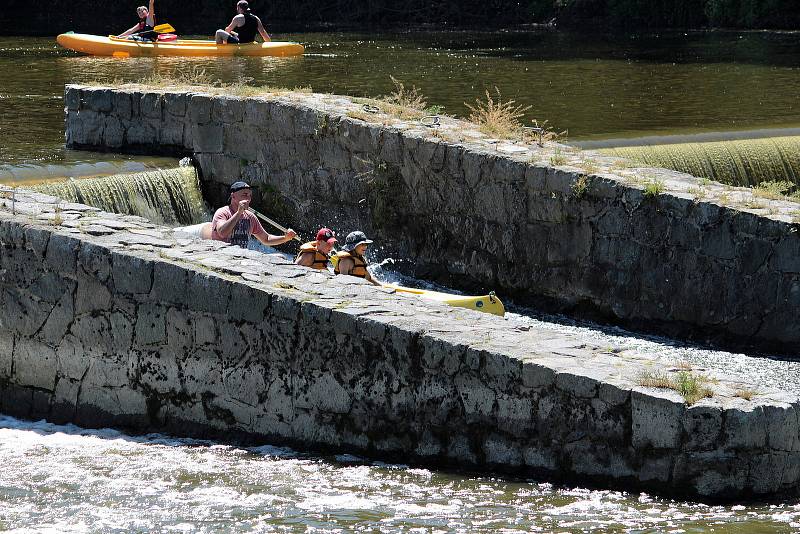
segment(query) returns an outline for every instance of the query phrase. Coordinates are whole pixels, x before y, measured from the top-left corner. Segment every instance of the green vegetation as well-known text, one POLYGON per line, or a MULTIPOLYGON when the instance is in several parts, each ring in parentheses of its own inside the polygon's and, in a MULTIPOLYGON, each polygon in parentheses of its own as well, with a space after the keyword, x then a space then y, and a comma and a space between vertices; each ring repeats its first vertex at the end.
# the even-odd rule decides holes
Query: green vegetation
POLYGON ((709 398, 713 396, 713 392, 707 385, 710 381, 707 377, 694 373, 689 370, 681 370, 676 373, 658 372, 652 372, 646 371, 641 373, 636 382, 639 386, 666 389, 671 389, 677 392, 683 396, 687 404, 691 405, 704 398, 709 398))
POLYGON ((565 165, 567 160, 565 155, 564 155, 559 147, 556 147, 553 156, 550 157, 550 164, 554 166, 558 166, 565 165))
POLYGON ((589 183, 589 177, 585 175, 581 175, 574 181, 571 187, 572 192, 575 197, 579 199, 583 197, 588 189, 589 183))
POLYGON ((644 192, 644 196, 647 198, 654 199, 665 191, 665 187, 664 182, 656 179, 654 179, 645 183, 644 192))

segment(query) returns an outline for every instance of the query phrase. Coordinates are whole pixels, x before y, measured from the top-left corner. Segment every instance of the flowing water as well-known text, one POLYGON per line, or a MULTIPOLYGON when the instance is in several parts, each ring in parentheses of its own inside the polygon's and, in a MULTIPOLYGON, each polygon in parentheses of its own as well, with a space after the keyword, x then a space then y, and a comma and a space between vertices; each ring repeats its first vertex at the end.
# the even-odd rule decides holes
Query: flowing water
POLYGON ((631 159, 648 166, 668 168, 736 186, 754 186, 766 181, 785 181, 800 185, 800 136, 787 136, 761 139, 638 146, 601 149, 600 153, 631 159))
MULTIPOLYGON (((58 48, 53 39, 0 37, 0 182, 16 183, 54 176, 91 176, 81 188, 82 179, 66 180, 57 194, 87 202, 112 201, 105 210, 138 209, 128 193, 137 189, 136 178, 96 179, 107 163, 132 173, 177 165, 119 155, 77 153, 63 148, 63 85, 68 82, 136 80, 148 74, 205 73, 226 82, 292 87, 311 85, 314 90, 364 96, 386 95, 393 89, 390 76, 420 88, 430 102, 457 116, 469 113, 464 105, 496 87, 520 104, 533 106, 525 118, 546 120, 578 141, 715 132, 715 138, 738 137, 744 129, 785 129, 795 134, 800 122, 796 91, 800 77, 800 34, 720 32, 607 37, 546 32, 435 32, 374 35, 320 33, 283 36, 307 44, 306 57, 289 59, 115 59, 82 57, 58 48)), ((0 531, 25 532, 352 532, 700 532, 755 533, 800 531, 800 502, 795 498, 746 505, 716 506, 657 498, 645 494, 556 486, 541 481, 499 479, 399 465, 385 465, 350 456, 323 456, 271 446, 249 447, 152 435, 131 436, 110 430, 89 430, 0 417, 0 531)), ((800 391, 797 362, 709 350, 669 340, 632 335, 628 332, 515 309, 508 320, 530 322, 552 329, 577 331, 596 342, 635 348, 666 361, 684 360, 710 368, 723 368, 745 380, 800 391)), ((146 196, 164 186, 161 181, 134 196, 146 196)))
POLYGON ((247 447, 156 435, 130 436, 111 430, 88 430, 39 422, 25 422, 0 415, 0 529, 15 532, 427 532, 548 532, 577 533, 590 532, 695 533, 702 532, 756 534, 800 530, 800 503, 771 503, 751 505, 715 506, 657 498, 646 494, 559 486, 532 480, 506 480, 368 461, 351 455, 320 456, 273 446, 247 447))
POLYGON ((190 165, 178 168, 93 178, 71 179, 61 182, 53 181, 27 186, 28 188, 69 201, 93 206, 109 212, 142 216, 154 222, 173 226, 200 223, 210 219, 210 213, 203 200, 196 169, 190 165))

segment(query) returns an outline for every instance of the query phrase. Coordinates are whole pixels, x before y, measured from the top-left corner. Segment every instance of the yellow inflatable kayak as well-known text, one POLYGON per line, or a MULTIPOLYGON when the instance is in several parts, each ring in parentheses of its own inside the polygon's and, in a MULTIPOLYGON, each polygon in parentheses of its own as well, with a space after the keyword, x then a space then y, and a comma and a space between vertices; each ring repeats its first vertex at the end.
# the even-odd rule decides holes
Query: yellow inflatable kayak
MULTIPOLYGON (((492 291, 488 295, 476 296, 458 295, 420 289, 403 287, 391 284, 383 284, 383 286, 394 290, 399 293, 413 294, 425 299, 433 300, 457 307, 465 308, 500 316, 504 316, 505 310, 504 305, 492 291)), ((175 228, 174 230, 205 239, 211 239, 211 223, 202 223, 190 226, 175 228)), ((338 259, 335 255, 330 258, 332 263, 336 263, 338 259)))
POLYGON ((399 293, 405 293, 417 295, 424 299, 433 300, 445 303, 452 306, 465 308, 500 316, 504 316, 505 310, 503 303, 496 296, 494 292, 481 296, 474 296, 458 295, 393 285, 383 285, 387 287, 394 289, 399 293))
POLYGON ((190 57, 213 56, 296 56, 304 54, 304 46, 298 43, 273 41, 264 43, 232 44, 217 45, 214 41, 198 40, 181 40, 149 42, 135 41, 108 36, 102 36, 74 33, 69 32, 58 36, 56 41, 64 48, 91 55, 121 57, 152 56, 175 56, 190 57))

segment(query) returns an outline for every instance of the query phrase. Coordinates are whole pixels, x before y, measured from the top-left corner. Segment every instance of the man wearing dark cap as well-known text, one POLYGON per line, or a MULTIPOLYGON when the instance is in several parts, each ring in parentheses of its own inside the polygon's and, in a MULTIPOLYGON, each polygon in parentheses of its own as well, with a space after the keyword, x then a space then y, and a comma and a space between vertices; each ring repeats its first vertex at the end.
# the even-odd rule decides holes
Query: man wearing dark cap
POLYGON ((367 248, 373 241, 368 239, 364 233, 360 231, 354 231, 347 235, 345 244, 337 255, 337 261, 334 273, 353 276, 363 278, 375 285, 381 285, 373 279, 367 268, 367 261, 363 258, 367 248))
POLYGON ((223 241, 246 248, 248 247, 249 237, 252 235, 265 245, 272 246, 284 243, 294 238, 296 234, 292 229, 287 229, 286 233, 282 236, 271 235, 265 231, 255 215, 248 211, 252 196, 252 190, 246 182, 234 182, 230 187, 229 205, 221 208, 216 211, 211 223, 212 239, 223 241))
POLYGON ((328 265, 329 255, 333 247, 337 240, 333 231, 328 228, 322 228, 317 232, 315 240, 302 245, 298 254, 295 260, 295 264, 322 270, 326 270, 328 265))
POLYGON ((235 44, 242 44, 254 42, 256 34, 260 34, 265 43, 272 40, 266 31, 260 19, 251 13, 248 0, 239 0, 237 4, 237 14, 232 20, 230 24, 223 30, 217 30, 216 35, 216 44, 223 44, 230 43, 235 44))

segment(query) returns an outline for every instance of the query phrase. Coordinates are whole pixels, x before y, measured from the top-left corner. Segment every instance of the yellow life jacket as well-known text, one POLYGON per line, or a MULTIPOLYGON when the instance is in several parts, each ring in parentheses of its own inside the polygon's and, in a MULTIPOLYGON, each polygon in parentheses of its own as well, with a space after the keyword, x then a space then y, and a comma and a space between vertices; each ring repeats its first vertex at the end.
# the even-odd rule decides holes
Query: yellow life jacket
POLYGON ((339 262, 345 258, 351 258, 354 262, 354 267, 350 270, 349 275, 360 277, 366 279, 367 275, 367 264, 361 256, 351 252, 339 251, 337 254, 337 260, 335 263, 335 274, 340 274, 339 267, 339 262))
POLYGON ((327 270, 328 257, 317 249, 318 241, 311 241, 301 245, 300 250, 295 261, 300 258, 304 254, 313 253, 314 257, 311 268, 322 270, 327 270))

